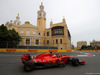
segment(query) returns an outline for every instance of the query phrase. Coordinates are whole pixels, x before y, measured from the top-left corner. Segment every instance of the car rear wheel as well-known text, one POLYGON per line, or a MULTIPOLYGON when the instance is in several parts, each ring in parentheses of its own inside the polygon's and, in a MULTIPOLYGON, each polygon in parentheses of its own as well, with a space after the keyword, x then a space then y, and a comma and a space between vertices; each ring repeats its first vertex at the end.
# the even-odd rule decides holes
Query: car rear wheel
POLYGON ((79 64, 79 59, 77 58, 72 58, 72 61, 71 62, 73 66, 78 66, 79 64))
POLYGON ((27 61, 24 65, 24 67, 25 71, 32 71, 34 69, 34 65, 35 66, 33 61, 31 60, 27 61))

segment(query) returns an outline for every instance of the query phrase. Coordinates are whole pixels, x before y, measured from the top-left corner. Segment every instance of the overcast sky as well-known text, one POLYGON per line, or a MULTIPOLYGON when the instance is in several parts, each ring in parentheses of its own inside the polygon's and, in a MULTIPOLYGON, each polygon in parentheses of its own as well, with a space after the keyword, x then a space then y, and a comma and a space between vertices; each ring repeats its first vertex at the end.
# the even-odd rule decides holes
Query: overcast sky
POLYGON ((57 23, 62 22, 63 16, 65 17, 68 28, 71 34, 72 43, 76 46, 78 40, 79 41, 87 41, 89 45, 89 43, 94 39, 97 41, 100 41, 100 0, 0 0, 0 25, 3 24, 4 24, 8 21, 13 20, 13 21, 15 20, 18 13, 19 13, 20 17, 21 24, 22 24, 26 21, 29 21, 31 24, 36 26, 37 24, 37 12, 39 9, 39 5, 40 7, 41 2, 43 2, 45 13, 46 11, 46 24, 48 29, 50 26, 50 22, 52 18, 53 23, 57 23))

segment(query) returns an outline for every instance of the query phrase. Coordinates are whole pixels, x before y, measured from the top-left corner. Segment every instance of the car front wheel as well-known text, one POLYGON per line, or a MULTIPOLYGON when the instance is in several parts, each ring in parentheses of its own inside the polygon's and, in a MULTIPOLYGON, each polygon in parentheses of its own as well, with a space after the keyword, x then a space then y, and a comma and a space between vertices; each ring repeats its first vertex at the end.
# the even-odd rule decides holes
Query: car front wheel
POLYGON ((24 65, 24 67, 25 71, 32 71, 34 69, 34 65, 35 66, 33 61, 31 60, 27 61, 24 65))
POLYGON ((79 59, 77 58, 72 58, 71 62, 73 66, 78 66, 79 64, 79 59))

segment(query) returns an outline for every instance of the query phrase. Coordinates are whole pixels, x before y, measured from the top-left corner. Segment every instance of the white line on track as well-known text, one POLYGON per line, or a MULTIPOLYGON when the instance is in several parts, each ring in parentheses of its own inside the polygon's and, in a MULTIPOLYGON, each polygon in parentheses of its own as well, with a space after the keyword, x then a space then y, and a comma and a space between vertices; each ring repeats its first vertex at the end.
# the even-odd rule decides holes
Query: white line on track
MULTIPOLYGON (((91 56, 85 55, 76 55, 79 57, 89 57, 91 56)), ((91 55, 94 56, 96 55, 91 55)))
POLYGON ((86 73, 84 74, 93 75, 100 75, 100 73, 86 73))
POLYGON ((93 54, 89 53, 79 52, 84 55, 77 55, 80 57, 85 57, 96 56, 93 54))

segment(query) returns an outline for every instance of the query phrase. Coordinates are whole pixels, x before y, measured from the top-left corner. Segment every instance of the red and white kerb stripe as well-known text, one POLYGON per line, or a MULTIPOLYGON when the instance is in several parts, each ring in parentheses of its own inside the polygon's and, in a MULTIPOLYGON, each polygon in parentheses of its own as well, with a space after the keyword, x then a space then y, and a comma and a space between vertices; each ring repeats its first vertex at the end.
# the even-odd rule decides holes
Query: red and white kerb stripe
POLYGON ((81 53, 84 55, 70 55, 68 56, 75 57, 87 57, 96 56, 93 54, 85 53, 81 53))

